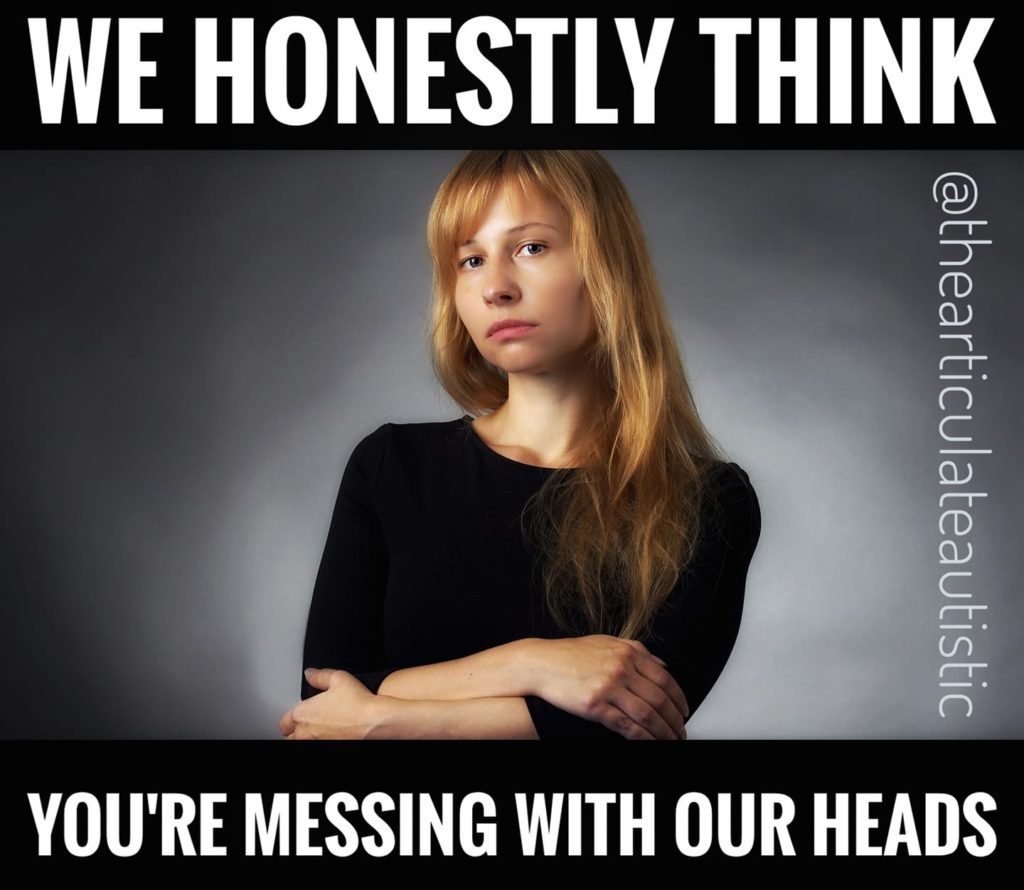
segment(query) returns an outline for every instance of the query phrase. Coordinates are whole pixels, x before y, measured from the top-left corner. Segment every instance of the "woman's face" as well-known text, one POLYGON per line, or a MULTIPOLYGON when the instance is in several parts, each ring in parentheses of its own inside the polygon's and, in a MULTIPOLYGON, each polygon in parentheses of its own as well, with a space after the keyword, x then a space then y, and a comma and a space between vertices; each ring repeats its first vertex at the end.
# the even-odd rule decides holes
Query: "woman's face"
POLYGON ((479 351, 489 362, 509 373, 525 372, 540 373, 572 369, 580 359, 580 349, 590 341, 596 329, 590 305, 590 298, 571 247, 569 220, 559 206, 536 189, 525 192, 517 186, 498 190, 466 244, 457 246, 455 296, 457 311, 479 351), (492 332, 493 324, 511 319, 530 325, 492 332))

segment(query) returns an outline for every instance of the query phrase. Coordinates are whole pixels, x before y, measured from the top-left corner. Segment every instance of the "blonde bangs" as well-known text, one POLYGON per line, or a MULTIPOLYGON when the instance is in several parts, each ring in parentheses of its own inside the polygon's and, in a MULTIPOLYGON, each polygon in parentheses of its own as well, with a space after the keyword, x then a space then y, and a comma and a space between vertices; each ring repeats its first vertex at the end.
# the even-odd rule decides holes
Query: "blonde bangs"
POLYGON ((429 250, 434 263, 435 273, 447 292, 454 277, 455 259, 458 248, 467 241, 475 230, 498 189, 504 189, 506 194, 515 185, 525 192, 536 188, 558 201, 558 197, 552 183, 520 153, 495 151, 475 154, 456 167, 442 184, 435 198, 428 217, 427 236, 429 250))

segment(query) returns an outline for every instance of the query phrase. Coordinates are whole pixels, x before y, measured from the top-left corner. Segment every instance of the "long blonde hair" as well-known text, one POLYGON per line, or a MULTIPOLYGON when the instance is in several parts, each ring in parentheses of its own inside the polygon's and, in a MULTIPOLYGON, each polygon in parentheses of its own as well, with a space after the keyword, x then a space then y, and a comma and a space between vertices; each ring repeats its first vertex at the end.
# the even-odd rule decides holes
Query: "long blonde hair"
POLYGON ((698 416, 641 223, 626 188, 608 162, 596 151, 528 150, 475 150, 463 156, 442 183, 430 209, 426 236, 433 262, 433 298, 431 310, 431 361, 441 385, 459 405, 476 415, 497 409, 508 397, 508 377, 480 355, 455 309, 456 246, 470 236, 498 187, 536 188, 559 204, 571 222, 571 243, 592 302, 598 334, 586 353, 597 400, 573 436, 584 466, 554 470, 524 508, 524 531, 536 549, 549 611, 558 624, 571 633, 609 633, 627 638, 645 636, 660 605, 695 556, 709 472, 723 454, 698 416))

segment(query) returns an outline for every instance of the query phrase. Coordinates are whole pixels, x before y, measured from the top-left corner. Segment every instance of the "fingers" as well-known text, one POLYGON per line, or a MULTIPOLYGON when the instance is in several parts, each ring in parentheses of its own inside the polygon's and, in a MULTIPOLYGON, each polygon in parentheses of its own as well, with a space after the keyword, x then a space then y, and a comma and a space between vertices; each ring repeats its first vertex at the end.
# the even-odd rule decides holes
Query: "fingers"
POLYGON ((616 706, 609 704, 603 712, 600 721, 605 726, 631 740, 656 740, 655 736, 626 713, 616 706))
MULTIPOLYGON (((639 714, 644 717, 650 710, 665 723, 671 732, 671 738, 679 738, 686 718, 685 711, 680 709, 672 695, 660 685, 652 681, 641 673, 637 673, 626 682, 626 689, 639 699, 643 706, 634 702, 634 708, 640 708, 639 714)), ((656 733, 649 720, 640 720, 648 729, 656 733)))
POLYGON ((283 716, 279 722, 279 729, 282 735, 289 737, 295 732, 295 723, 293 715, 294 708, 283 716))
POLYGON ((669 672, 664 668, 653 665, 650 661, 642 660, 636 664, 637 672, 666 693, 671 699, 676 709, 684 720, 688 720, 690 715, 690 709, 684 692, 669 672))
POLYGON ((650 657, 646 659, 638 659, 635 665, 638 671, 667 692, 671 697, 684 720, 689 720, 690 710, 685 694, 672 675, 668 672, 666 661, 650 653, 644 644, 637 640, 627 640, 635 649, 650 657), (662 668, 656 668, 651 664, 649 659, 656 661, 660 664, 662 668))
POLYGON ((621 688, 611 702, 658 740, 680 740, 683 721, 681 716, 662 692, 655 693, 655 697, 662 697, 669 715, 667 719, 652 703, 627 688, 621 688))
POLYGON ((331 675, 335 672, 331 669, 319 669, 308 666, 303 673, 308 683, 313 687, 317 689, 325 690, 329 688, 331 675))

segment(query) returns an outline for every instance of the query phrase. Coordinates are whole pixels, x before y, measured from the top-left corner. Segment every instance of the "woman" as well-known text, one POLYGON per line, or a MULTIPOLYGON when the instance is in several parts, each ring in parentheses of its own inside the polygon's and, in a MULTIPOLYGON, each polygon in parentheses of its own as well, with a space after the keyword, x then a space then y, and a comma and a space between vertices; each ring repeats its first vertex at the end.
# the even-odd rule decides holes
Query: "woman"
POLYGON ((428 238, 434 266, 432 360, 439 380, 456 402, 473 413, 449 422, 383 425, 356 445, 345 471, 313 594, 306 634, 301 702, 283 716, 279 727, 286 738, 501 738, 686 739, 686 723, 718 678, 738 634, 746 572, 761 531, 758 499, 743 468, 725 461, 697 416, 639 220, 623 184, 604 158, 592 151, 472 151, 443 181, 429 213, 428 238))

